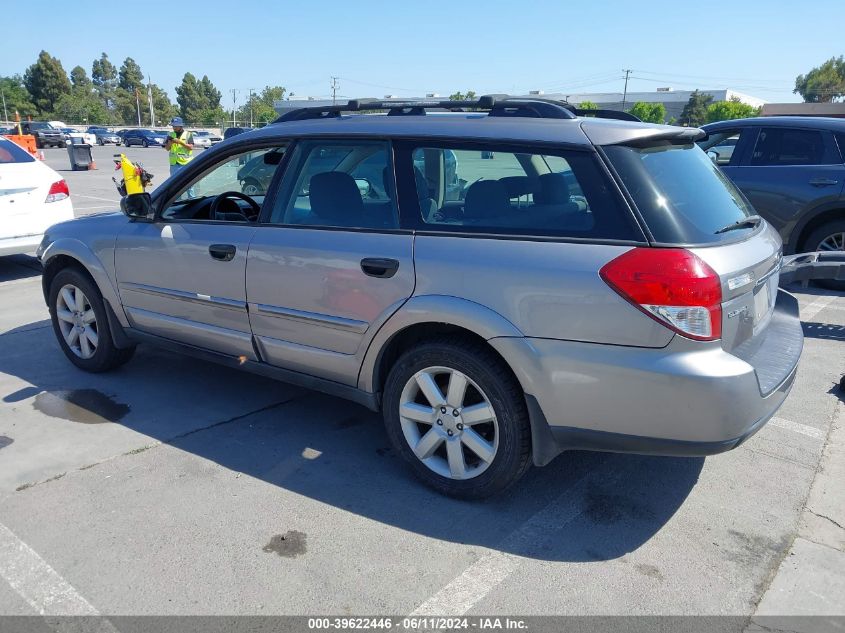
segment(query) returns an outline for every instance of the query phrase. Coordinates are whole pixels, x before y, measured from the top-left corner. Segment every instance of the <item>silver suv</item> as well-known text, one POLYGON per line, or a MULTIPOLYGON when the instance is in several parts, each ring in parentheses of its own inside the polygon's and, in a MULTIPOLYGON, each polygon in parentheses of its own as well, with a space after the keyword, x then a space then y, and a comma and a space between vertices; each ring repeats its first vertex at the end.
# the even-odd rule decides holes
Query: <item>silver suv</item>
POLYGON ((543 466, 564 450, 583 449, 674 455, 706 455, 735 448, 774 415, 792 386, 803 343, 796 298, 778 288, 782 241, 695 143, 701 130, 581 116, 562 103, 485 97, 473 102, 384 103, 364 100, 288 113, 273 124, 210 148, 150 195, 140 193, 122 200, 123 212, 79 219, 50 228, 39 251, 44 266, 43 289, 60 347, 73 364, 92 373, 112 369, 130 360, 137 343, 149 342, 353 400, 382 413, 393 446, 422 480, 445 494, 466 498, 484 497, 514 484, 532 464, 543 466), (267 187, 244 193, 243 166, 257 159, 265 165, 267 187))

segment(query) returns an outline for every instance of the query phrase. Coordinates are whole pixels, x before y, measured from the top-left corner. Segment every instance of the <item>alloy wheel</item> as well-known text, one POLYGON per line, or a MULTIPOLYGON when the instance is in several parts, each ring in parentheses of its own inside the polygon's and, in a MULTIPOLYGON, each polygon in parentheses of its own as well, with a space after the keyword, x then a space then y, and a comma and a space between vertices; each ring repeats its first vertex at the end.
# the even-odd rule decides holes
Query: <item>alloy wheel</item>
POLYGON ((407 382, 401 394, 399 417, 404 438, 417 458, 431 470, 444 477, 455 480, 471 479, 482 474, 494 461, 499 446, 499 426, 492 404, 481 388, 466 375, 452 368, 438 366, 424 369, 413 375, 407 382))
POLYGON ((58 294, 56 301, 56 315, 61 332, 68 347, 77 356, 83 359, 91 359, 96 352, 99 341, 97 322, 93 307, 88 299, 81 289, 69 284, 62 287, 58 294))
POLYGON ((845 251, 845 232, 837 232, 828 236, 819 243, 816 250, 819 251, 845 251))

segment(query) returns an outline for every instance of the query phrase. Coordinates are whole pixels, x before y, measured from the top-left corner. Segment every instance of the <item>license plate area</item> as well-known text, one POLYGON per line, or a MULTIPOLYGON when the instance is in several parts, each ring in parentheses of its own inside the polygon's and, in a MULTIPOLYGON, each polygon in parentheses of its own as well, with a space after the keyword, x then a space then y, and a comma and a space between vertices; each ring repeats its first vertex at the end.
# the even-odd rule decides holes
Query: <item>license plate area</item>
POLYGON ((772 316, 777 295, 778 275, 773 273, 755 288, 753 298, 754 320, 754 335, 767 326, 772 316))

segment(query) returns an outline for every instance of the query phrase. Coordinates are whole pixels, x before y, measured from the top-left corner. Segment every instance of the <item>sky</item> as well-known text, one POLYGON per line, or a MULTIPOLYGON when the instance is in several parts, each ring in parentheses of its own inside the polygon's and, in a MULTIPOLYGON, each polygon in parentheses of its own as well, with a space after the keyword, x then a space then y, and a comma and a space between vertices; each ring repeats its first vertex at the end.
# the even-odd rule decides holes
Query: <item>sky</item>
POLYGON ((745 2, 612 1, 452 0, 393 1, 281 0, 218 2, 190 0, 148 0, 131 4, 86 0, 73 2, 28 0, 26 15, 46 17, 55 28, 4 29, 0 46, 0 75, 23 73, 43 49, 60 59, 66 71, 80 64, 90 74, 92 61, 105 51, 117 67, 128 55, 175 100, 175 89, 186 72, 208 76, 223 94, 223 108, 231 109, 234 89, 237 106, 244 102, 250 90, 280 84, 296 97, 331 97, 331 77, 337 77, 338 98, 448 94, 472 89, 477 93, 524 93, 535 89, 549 93, 622 92, 625 69, 631 69, 628 91, 651 91, 667 86, 679 90, 729 88, 769 101, 801 101, 792 91, 796 76, 845 51, 842 36, 844 0, 817 0, 804 4, 777 0, 745 2), (115 13, 122 6, 131 7, 139 16, 128 20, 115 13), (142 28, 127 27, 127 21, 137 21, 142 28))

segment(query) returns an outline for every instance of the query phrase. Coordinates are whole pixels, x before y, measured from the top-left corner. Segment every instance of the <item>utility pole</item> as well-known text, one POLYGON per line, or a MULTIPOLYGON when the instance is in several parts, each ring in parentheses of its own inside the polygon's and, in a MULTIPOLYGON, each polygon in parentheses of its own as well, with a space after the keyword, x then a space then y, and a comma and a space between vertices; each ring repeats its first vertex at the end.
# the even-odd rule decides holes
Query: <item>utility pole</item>
POLYGON ((334 106, 336 103, 336 97, 338 85, 338 77, 332 76, 331 78, 332 100, 334 106))
POLYGON ((232 121, 232 127, 236 127, 236 102, 237 88, 232 88, 231 91, 233 100, 232 121))
POLYGON ((249 91, 249 95, 250 117, 250 127, 253 127, 253 106, 252 97, 254 89, 250 88, 249 91))
POLYGON ((140 103, 140 99, 138 87, 135 87, 136 104, 138 123, 138 127, 140 128, 142 124, 141 120, 140 103))
POLYGON ((4 92, 1 87, 0 90, 0 97, 2 97, 3 110, 4 116, 4 122, 8 122, 9 121, 6 106, 5 96, 4 92))
POLYGON ((149 105, 150 115, 150 123, 152 127, 156 126, 154 114, 153 98, 152 93, 152 86, 150 77, 148 74, 148 84, 147 88, 149 105))
POLYGON ((628 79, 630 74, 633 71, 630 69, 623 69, 623 72, 625 72, 625 80, 623 96, 622 105, 622 110, 625 111, 627 92, 628 79))

